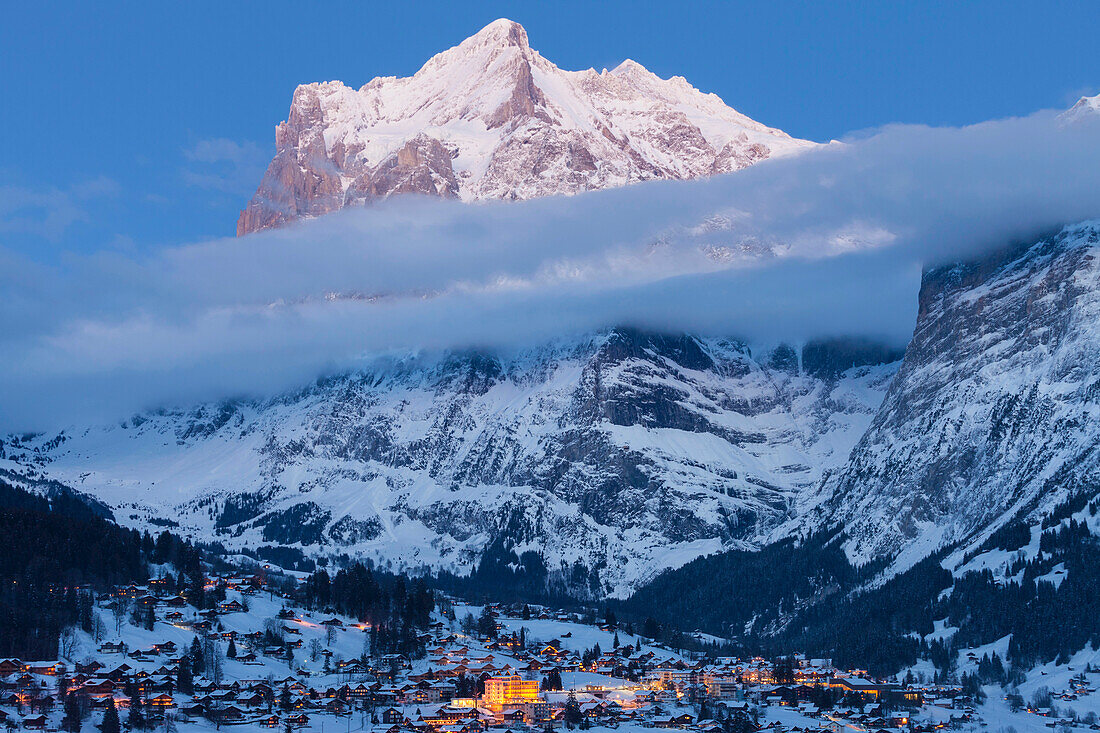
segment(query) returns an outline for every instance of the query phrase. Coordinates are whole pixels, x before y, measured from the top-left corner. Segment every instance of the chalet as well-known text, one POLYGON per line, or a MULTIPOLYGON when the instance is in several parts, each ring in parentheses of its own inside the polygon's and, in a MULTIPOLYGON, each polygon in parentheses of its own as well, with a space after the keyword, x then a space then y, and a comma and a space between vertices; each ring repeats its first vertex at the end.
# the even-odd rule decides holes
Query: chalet
POLYGON ((25 668, 23 664, 20 660, 12 658, 13 659, 4 659, 0 660, 0 676, 7 676, 16 673, 25 671, 25 668))
POLYGON ((134 669, 129 664, 123 663, 103 676, 117 683, 130 676, 134 669))
POLYGON ((27 729, 42 730, 46 728, 47 719, 45 715, 39 715, 28 717, 23 719, 23 727, 27 729))
POLYGON ((93 697, 109 696, 113 694, 116 688, 116 683, 110 679, 102 678, 88 679, 81 688, 81 691, 93 697))
POLYGON ((399 725, 403 723, 404 717, 401 711, 394 707, 386 707, 381 713, 380 719, 383 724, 395 724, 399 725))
POLYGON ((103 664, 95 660, 91 660, 90 662, 84 663, 77 662, 74 666, 76 672, 91 675, 96 675, 100 670, 104 668, 103 664))
POLYGON ((819 707, 810 702, 803 702, 798 704, 798 712, 802 715, 808 717, 817 717, 820 713, 819 707))
POLYGON ((155 595, 147 594, 137 598, 133 602, 136 607, 143 609, 154 609, 163 604, 165 599, 159 597, 155 595))
POLYGON ((239 705, 251 708, 261 707, 265 704, 266 700, 265 696, 259 692, 253 692, 239 696, 236 701, 239 705))
POLYGON ((420 688, 418 687, 406 693, 405 697, 406 703, 429 704, 441 702, 439 691, 431 688, 420 688))
POLYGON ((186 716, 196 718, 205 715, 205 706, 200 703, 193 703, 190 705, 184 706, 179 709, 180 713, 186 716))
POLYGON ((166 693, 162 693, 149 698, 148 697, 147 704, 152 708, 162 710, 175 707, 176 703, 171 695, 166 693))
POLYGON ((207 694, 216 689, 216 685, 212 682, 203 678, 198 678, 194 680, 193 687, 196 693, 207 694))
POLYGON ((148 694, 157 692, 168 691, 174 684, 172 678, 166 675, 171 673, 155 670, 147 679, 143 680, 140 684, 143 694, 148 694))
POLYGON ((518 727, 523 726, 525 722, 525 715, 523 709, 509 710, 496 714, 496 718, 500 723, 511 726, 518 727))
POLYGON ((666 728, 676 728, 688 726, 694 721, 691 715, 685 713, 680 715, 670 716, 663 716, 654 718, 653 723, 655 727, 666 728))
POLYGON ((35 661, 24 663, 25 670, 29 673, 34 674, 51 676, 55 676, 59 674, 64 674, 67 670, 66 666, 62 663, 57 661, 35 661))
POLYGON ((321 622, 320 621, 321 625, 328 627, 343 628, 343 622, 339 619, 334 617, 321 622))
POLYGON ((90 698, 90 704, 93 709, 102 710, 106 709, 111 702, 114 702, 116 709, 122 709, 129 706, 129 699, 123 693, 116 691, 113 695, 95 698, 90 698))
POLYGON ((372 688, 362 683, 358 683, 353 687, 346 688, 346 693, 349 698, 358 699, 366 699, 371 697, 372 688))

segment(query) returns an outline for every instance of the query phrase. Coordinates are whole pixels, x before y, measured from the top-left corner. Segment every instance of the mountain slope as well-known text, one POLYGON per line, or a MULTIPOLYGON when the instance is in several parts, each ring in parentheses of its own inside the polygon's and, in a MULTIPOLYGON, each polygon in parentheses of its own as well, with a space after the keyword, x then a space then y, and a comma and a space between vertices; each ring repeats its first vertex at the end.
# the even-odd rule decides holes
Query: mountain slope
POLYGON ((917 326, 900 368, 867 434, 860 440, 847 464, 827 482, 832 498, 819 508, 821 521, 841 522, 849 535, 848 553, 859 560, 879 556, 899 557, 904 567, 941 546, 978 537, 1021 512, 1037 517, 1076 492, 1097 493, 1100 464, 1100 260, 1100 224, 1093 222, 1069 227, 1030 246, 1018 247, 975 263, 934 269, 923 277, 917 326))
POLYGON ((457 46, 432 57, 412 78, 378 77, 356 91, 337 81, 298 86, 287 118, 276 130, 276 153, 256 193, 238 220, 238 236, 403 192, 462 199, 521 199, 604 188, 653 179, 685 179, 737 170, 771 156, 789 154, 813 145, 757 123, 725 105, 716 95, 700 93, 679 76, 664 81, 629 59, 612 71, 564 71, 530 48, 524 28, 501 18, 457 46))
POLYGON ((6 456, 104 500, 122 522, 144 527, 169 516, 187 536, 218 539, 231 548, 281 543, 313 555, 356 554, 398 567, 469 571, 491 543, 538 552, 556 584, 575 594, 623 594, 662 569, 726 547, 753 548, 820 479, 822 468, 840 464, 866 428, 895 367, 857 365, 893 355, 846 343, 811 345, 799 353, 785 346, 760 359, 739 343, 618 330, 584 339, 556 343, 504 357, 470 353, 400 360, 319 383, 304 391, 265 402, 199 406, 196 410, 139 416, 126 423, 16 441, 6 447, 6 456))
POLYGON ((1100 115, 1100 94, 1090 97, 1082 97, 1069 109, 1062 113, 1061 118, 1066 121, 1071 122, 1088 119, 1093 119, 1096 115, 1100 115))
POLYGON ((1018 671, 1094 649, 1100 634, 1095 612, 1100 578, 1100 254, 1100 220, 1069 226, 1048 236, 970 262, 939 267, 924 273, 914 336, 871 425, 842 466, 826 471, 817 505, 780 524, 760 552, 727 552, 696 559, 644 585, 621 607, 629 613, 741 638, 753 651, 777 654, 797 650, 865 663, 885 674, 916 664, 947 674, 958 651, 996 643, 1018 671))

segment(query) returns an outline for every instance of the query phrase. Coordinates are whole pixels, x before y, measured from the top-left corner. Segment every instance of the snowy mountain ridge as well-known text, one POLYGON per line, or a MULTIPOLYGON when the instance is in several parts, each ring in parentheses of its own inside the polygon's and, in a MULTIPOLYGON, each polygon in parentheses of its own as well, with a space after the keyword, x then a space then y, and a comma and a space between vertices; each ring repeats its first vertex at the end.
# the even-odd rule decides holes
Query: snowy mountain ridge
POLYGON ((1083 96, 1069 109, 1062 113, 1061 118, 1070 122, 1091 117, 1100 114, 1100 94, 1091 97, 1083 96))
POLYGON ((1072 225, 1040 240, 999 252, 975 262, 942 267, 927 272, 922 283, 917 325, 907 352, 874 420, 845 465, 827 478, 817 516, 822 522, 840 522, 848 534, 848 554, 858 559, 891 556, 901 570, 946 545, 975 546, 996 528, 1015 518, 1036 522, 1069 497, 1098 495, 1100 415, 1098 404, 1100 350, 1100 221, 1072 225))
POLYGON ((904 356, 861 342, 832 342, 754 352, 741 342, 617 329, 509 354, 462 352, 394 359, 269 400, 214 404, 137 416, 122 424, 84 427, 58 435, 10 436, 0 447, 1 468, 28 475, 27 485, 53 480, 97 498, 123 523, 146 528, 170 516, 184 534, 238 548, 283 544, 313 556, 365 556, 392 568, 470 571, 492 544, 538 553, 557 589, 583 596, 626 595, 663 570, 726 548, 750 549, 821 527, 843 528, 848 557, 857 563, 886 557, 898 573, 944 546, 954 548, 954 562, 1010 521, 1040 522, 1067 499, 1098 497, 1100 329, 1100 223, 1092 221, 968 262, 931 269, 922 278, 917 324, 904 356))
POLYGON ((144 528, 170 517, 185 535, 221 542, 231 549, 276 544, 299 548, 310 556, 351 554, 397 568, 469 571, 492 541, 540 553, 554 581, 576 595, 624 595, 660 571, 722 548, 754 548, 820 480, 823 468, 840 465, 869 423, 895 367, 875 364, 896 355, 860 344, 818 344, 756 356, 738 342, 649 334, 620 329, 506 356, 469 353, 403 359, 324 381, 297 393, 259 402, 203 405, 189 411, 141 415, 126 422, 7 442, 2 457, 88 493, 111 507, 120 522, 144 528))
POLYGON ((524 199, 612 187, 653 179, 686 179, 738 170, 766 158, 794 153, 815 145, 758 123, 726 105, 717 95, 701 93, 680 76, 663 80, 630 59, 611 70, 563 71, 530 47, 525 29, 514 21, 499 19, 455 47, 434 56, 412 77, 377 77, 356 91, 336 80, 297 87, 287 120, 276 127, 276 153, 257 191, 238 221, 238 236, 396 194, 412 193, 471 201, 482 199, 524 199))

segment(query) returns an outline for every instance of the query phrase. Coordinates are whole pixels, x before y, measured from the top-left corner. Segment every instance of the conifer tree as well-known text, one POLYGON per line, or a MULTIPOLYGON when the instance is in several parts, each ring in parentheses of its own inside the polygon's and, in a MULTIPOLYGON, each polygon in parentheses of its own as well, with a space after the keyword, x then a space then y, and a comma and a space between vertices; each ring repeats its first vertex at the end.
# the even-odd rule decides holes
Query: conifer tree
POLYGON ((192 641, 189 655, 192 662, 192 669, 193 673, 203 674, 205 670, 205 662, 203 652, 203 644, 197 636, 192 641))
POLYGON ((129 712, 127 723, 130 730, 144 730, 147 724, 144 702, 139 692, 131 697, 129 712))
POLYGON ((121 726, 119 716, 113 698, 108 700, 108 704, 101 725, 99 726, 101 733, 120 733, 121 726))
POLYGON ((582 713, 574 692, 570 690, 564 712, 564 718, 567 728, 571 729, 575 726, 580 724, 582 719, 582 713))
POLYGON ((280 708, 285 711, 290 711, 292 708, 292 703, 291 694, 288 685, 284 684, 280 693, 279 702, 280 708))
POLYGON ((70 733, 78 733, 81 729, 83 721, 87 715, 85 703, 76 692, 70 692, 65 696, 64 707, 65 714, 62 723, 62 727, 70 733))
POLYGON ((181 660, 177 669, 176 680, 177 687, 181 693, 190 695, 193 691, 193 677, 191 660, 189 656, 184 655, 181 660))

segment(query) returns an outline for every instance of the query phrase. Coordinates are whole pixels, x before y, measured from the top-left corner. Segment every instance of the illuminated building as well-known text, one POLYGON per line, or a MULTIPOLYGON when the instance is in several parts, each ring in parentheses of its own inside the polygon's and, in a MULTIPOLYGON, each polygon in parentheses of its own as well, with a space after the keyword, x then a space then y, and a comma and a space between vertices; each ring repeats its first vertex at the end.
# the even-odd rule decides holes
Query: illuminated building
POLYGON ((488 678, 485 682, 485 690, 482 700, 483 704, 494 712, 500 712, 506 709, 522 707, 530 703, 540 702, 538 681, 532 680, 525 680, 517 675, 506 677, 498 677, 488 678))

